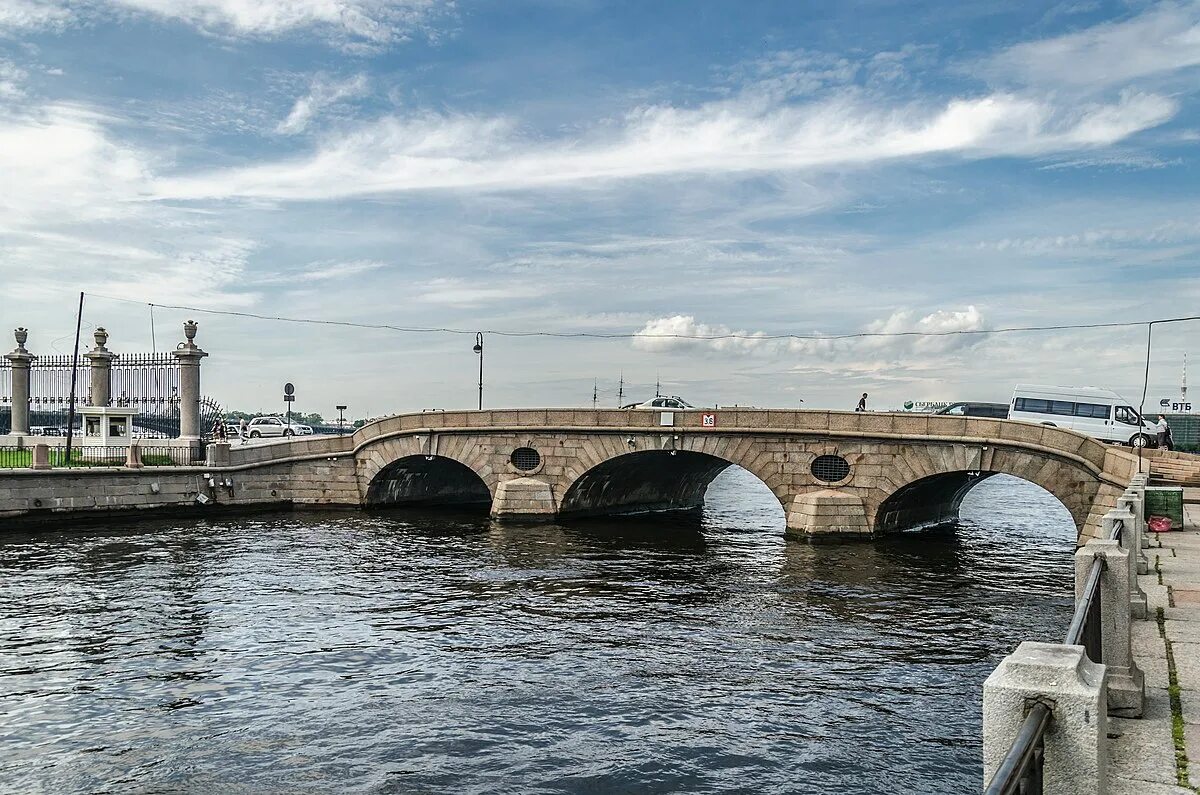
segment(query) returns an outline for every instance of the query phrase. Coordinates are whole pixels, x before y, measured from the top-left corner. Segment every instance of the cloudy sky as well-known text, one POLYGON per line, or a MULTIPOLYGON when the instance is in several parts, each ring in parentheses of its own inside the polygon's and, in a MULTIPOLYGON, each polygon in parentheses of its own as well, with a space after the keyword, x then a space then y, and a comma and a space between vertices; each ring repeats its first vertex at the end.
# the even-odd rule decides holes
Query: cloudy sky
MULTIPOLYGON (((186 316, 201 321, 205 391, 232 408, 276 408, 282 382, 295 381, 303 411, 350 403, 353 416, 474 403, 473 336, 289 324, 171 309, 156 304, 393 326, 644 335, 612 340, 487 336, 487 405, 590 405, 594 381, 610 406, 623 373, 628 401, 653 395, 655 381, 696 403, 850 407, 864 390, 879 408, 914 399, 1006 399, 1015 381, 1095 384, 1140 393, 1145 330, 1104 330, 938 338, 874 338, 837 342, 679 339, 661 334, 834 334, 1105 322, 1200 314, 1200 2, 800 2, 521 0, 0 0, 0 323, 30 327, 34 353, 70 352, 78 290, 87 291, 84 330, 106 325, 118 352, 172 347, 186 316)), ((1200 381, 1200 322, 1158 330, 1150 393, 1176 394, 1184 350, 1191 352, 1200 381)))

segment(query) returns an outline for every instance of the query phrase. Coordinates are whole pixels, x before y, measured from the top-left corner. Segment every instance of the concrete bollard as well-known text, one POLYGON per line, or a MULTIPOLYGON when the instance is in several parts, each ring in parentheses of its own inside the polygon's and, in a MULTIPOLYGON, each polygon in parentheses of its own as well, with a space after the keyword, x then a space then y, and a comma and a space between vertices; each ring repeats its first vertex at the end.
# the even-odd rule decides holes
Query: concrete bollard
POLYGON ((1035 702, 1045 703, 1052 708, 1053 720, 1044 737, 1043 791, 1060 795, 1105 795, 1107 779, 1107 712, 1105 698, 1106 667, 1088 660, 1083 647, 1024 641, 1015 651, 1003 660, 985 681, 983 692, 983 738, 984 782, 990 782, 1017 735, 1030 707, 1035 702))
POLYGON ((1111 537, 1114 525, 1119 521, 1123 526, 1122 534, 1119 544, 1125 554, 1125 562, 1128 569, 1127 575, 1130 584, 1129 605, 1131 616, 1136 619, 1145 619, 1147 615, 1147 598, 1137 580, 1137 561, 1141 551, 1137 546, 1136 528, 1137 520, 1131 512, 1122 508, 1118 502, 1119 507, 1108 512, 1102 519, 1102 540, 1111 537))
POLYGON ((1106 564, 1100 579, 1100 630, 1102 641, 1102 658, 1107 671, 1107 697, 1108 713, 1121 717, 1141 717, 1144 706, 1144 676, 1133 660, 1131 638, 1131 613, 1129 608, 1131 595, 1128 553, 1115 541, 1095 539, 1076 551, 1075 559, 1076 600, 1081 599, 1093 561, 1098 557, 1103 558, 1106 564))
POLYGON ((36 443, 32 449, 31 468, 37 470, 47 470, 51 468, 48 445, 44 443, 36 443))
POLYGON ((144 465, 141 458, 140 447, 137 443, 133 443, 128 446, 125 468, 134 469, 141 469, 144 465))

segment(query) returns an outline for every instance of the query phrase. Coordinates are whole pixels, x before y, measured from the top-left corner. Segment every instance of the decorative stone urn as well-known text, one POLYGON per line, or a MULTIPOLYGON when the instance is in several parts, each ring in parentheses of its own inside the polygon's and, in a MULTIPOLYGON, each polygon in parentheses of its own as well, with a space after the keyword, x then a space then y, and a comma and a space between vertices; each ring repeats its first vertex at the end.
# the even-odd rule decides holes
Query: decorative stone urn
POLYGON ((28 338, 28 331, 23 327, 18 327, 14 332, 18 352, 25 352, 25 344, 28 338))
POLYGON ((105 346, 109 336, 106 330, 102 327, 98 327, 93 334, 96 346, 95 350, 100 351, 104 351, 106 350, 105 346))
POLYGON ((197 322, 193 320, 187 320, 184 324, 184 331, 188 346, 194 346, 194 341, 198 328, 197 322))

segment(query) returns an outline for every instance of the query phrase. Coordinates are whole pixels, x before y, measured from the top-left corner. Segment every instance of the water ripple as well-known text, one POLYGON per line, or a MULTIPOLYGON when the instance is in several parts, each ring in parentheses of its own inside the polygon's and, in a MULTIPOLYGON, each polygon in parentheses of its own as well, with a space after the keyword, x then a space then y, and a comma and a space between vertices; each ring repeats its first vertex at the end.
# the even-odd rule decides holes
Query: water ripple
POLYGON ((959 527, 852 544, 804 545, 782 539, 783 511, 764 486, 746 472, 732 469, 713 484, 703 516, 530 527, 436 514, 277 515, 0 535, 0 791, 23 792, 387 793, 956 792, 979 789, 979 687, 991 668, 1023 638, 1055 638, 1069 619, 1074 529, 1064 509, 1047 493, 1009 477, 984 480, 968 497, 959 527))

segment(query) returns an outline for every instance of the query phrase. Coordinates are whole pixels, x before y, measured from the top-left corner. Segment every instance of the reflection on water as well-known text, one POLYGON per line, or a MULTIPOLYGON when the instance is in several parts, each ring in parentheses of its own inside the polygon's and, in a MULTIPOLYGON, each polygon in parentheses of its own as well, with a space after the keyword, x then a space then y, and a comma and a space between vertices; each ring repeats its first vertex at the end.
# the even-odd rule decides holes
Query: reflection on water
POLYGON ((989 478, 968 495, 961 526, 863 543, 808 545, 784 540, 782 509, 761 483, 743 470, 730 470, 713 483, 703 516, 586 522, 557 526, 496 525, 484 518, 425 513, 280 515, 0 536, 0 792, 448 792, 963 792, 980 788, 979 689, 988 672, 1021 638, 1055 638, 1069 621, 1073 527, 1064 509, 1044 491, 1008 477, 989 478))

